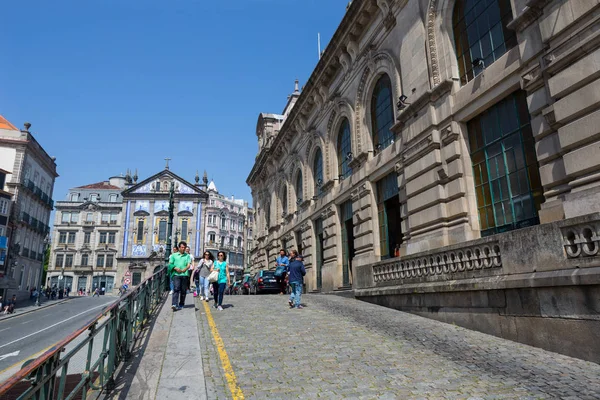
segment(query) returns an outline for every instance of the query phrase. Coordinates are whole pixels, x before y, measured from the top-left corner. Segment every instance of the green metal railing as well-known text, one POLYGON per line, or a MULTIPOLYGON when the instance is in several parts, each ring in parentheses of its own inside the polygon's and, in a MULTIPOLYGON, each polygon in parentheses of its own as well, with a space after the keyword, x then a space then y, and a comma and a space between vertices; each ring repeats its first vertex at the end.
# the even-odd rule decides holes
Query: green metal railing
POLYGON ((55 400, 86 399, 89 390, 113 390, 115 383, 115 375, 119 366, 130 358, 135 341, 143 326, 165 298, 165 293, 169 289, 166 268, 162 269, 111 304, 107 305, 102 311, 86 324, 47 351, 37 359, 27 361, 21 370, 0 386, 0 398, 55 400), (83 353, 86 366, 80 365, 83 370, 69 373, 69 366, 75 357, 81 358, 83 353), (100 340, 100 351, 94 351, 100 340), (67 346, 71 348, 66 352, 67 346))

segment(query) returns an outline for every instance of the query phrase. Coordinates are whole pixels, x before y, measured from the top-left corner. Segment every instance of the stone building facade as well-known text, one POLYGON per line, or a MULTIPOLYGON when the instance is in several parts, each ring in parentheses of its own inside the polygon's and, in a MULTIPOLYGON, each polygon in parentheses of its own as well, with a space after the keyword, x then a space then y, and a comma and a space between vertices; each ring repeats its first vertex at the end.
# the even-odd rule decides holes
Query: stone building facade
POLYGON ((187 242, 194 256, 197 260, 203 248, 203 217, 208 199, 205 182, 201 183, 197 173, 194 185, 172 172, 168 167, 164 170, 138 183, 137 173, 132 177, 128 175, 123 195, 122 210, 122 241, 118 249, 117 262, 117 286, 127 283, 134 285, 151 276, 155 270, 164 266, 166 247, 168 239, 169 195, 171 184, 175 187, 172 239, 173 244, 182 240, 187 242))
POLYGON ((122 242, 122 198, 121 193, 126 183, 126 178, 117 176, 105 181, 86 185, 70 189, 65 200, 55 202, 56 213, 51 238, 51 249, 46 285, 59 288, 68 288, 74 293, 81 289, 87 292, 94 292, 95 288, 105 289, 105 293, 111 293, 116 286, 117 265, 116 258, 122 242))
MULTIPOLYGON (((204 241, 205 245, 203 251, 207 250, 211 252, 216 259, 217 253, 221 251, 225 252, 230 269, 237 271, 238 275, 242 274, 245 268, 247 228, 248 202, 241 199, 229 198, 219 193, 213 180, 208 184, 207 191, 209 197, 206 209, 206 215, 204 223, 204 227, 205 237, 204 241)), ((204 179, 205 185, 208 180, 205 172, 204 179)))
POLYGON ((5 265, 6 278, 16 281, 16 289, 7 288, 5 296, 17 295, 18 300, 29 298, 31 289, 37 286, 41 276, 44 241, 49 233, 50 214, 54 206, 52 198, 55 179, 57 175, 55 158, 49 156, 30 131, 31 124, 25 123, 24 128, 20 130, 0 115, 0 168, 11 173, 5 184, 7 190, 12 196, 11 214, 7 228, 8 250, 5 265))
POLYGON ((11 193, 6 190, 5 185, 10 172, 2 169, 0 169, 0 294, 4 299, 5 292, 9 289, 16 289, 17 287, 15 280, 6 276, 6 272, 8 247, 8 224, 11 212, 12 198, 11 193))
POLYGON ((589 318, 596 306, 585 293, 598 289, 600 273, 597 262, 600 228, 595 212, 600 211, 600 110, 600 44, 597 33, 600 22, 599 1, 557 0, 365 0, 351 2, 338 28, 301 93, 294 92, 282 114, 260 114, 256 130, 260 150, 248 179, 258 220, 252 261, 255 268, 272 267, 278 247, 297 248, 306 257, 308 291, 329 291, 353 288, 357 297, 590 359, 594 356, 581 352, 599 322, 589 318), (510 300, 527 295, 536 297, 533 309, 524 303, 511 309, 514 317, 498 320, 500 311, 508 313, 510 300), (560 344, 579 317, 588 325, 568 347, 560 344), (564 319, 570 291, 583 299, 570 317, 564 319), (535 336, 540 331, 564 332, 563 336, 535 336), (520 251, 524 240, 532 240, 529 252, 520 251), (558 247, 550 250, 540 239, 539 235, 558 247), (542 294, 541 285, 560 285, 542 294), (530 261, 528 266, 519 261, 518 254, 530 261), (515 261, 514 265, 503 264, 504 259, 515 261), (508 238, 521 240, 516 247, 508 238), (547 281, 548 275, 563 277, 547 281), (505 291, 512 284, 516 292, 505 291))

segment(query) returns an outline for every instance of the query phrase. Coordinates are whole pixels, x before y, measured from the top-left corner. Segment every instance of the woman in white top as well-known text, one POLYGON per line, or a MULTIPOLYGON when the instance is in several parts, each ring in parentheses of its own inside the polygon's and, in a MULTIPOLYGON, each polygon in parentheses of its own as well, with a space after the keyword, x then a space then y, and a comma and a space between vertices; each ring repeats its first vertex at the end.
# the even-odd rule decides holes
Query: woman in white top
POLYGON ((209 251, 205 251, 202 258, 199 262, 194 273, 194 278, 196 286, 196 290, 194 294, 195 297, 200 296, 200 300, 209 301, 209 282, 208 277, 213 267, 214 257, 209 251))

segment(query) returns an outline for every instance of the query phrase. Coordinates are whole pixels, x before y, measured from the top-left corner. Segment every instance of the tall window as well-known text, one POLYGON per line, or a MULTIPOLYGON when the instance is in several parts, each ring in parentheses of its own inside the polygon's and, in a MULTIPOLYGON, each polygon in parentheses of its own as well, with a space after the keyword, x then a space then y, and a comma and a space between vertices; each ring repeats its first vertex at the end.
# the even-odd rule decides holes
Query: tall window
POLYGON ((188 221, 187 219, 183 219, 181 222, 181 240, 186 241, 188 240, 188 221))
POLYGON ((543 195, 527 104, 524 91, 518 91, 504 99, 467 123, 471 156, 473 167, 477 202, 482 236, 506 231, 539 223, 537 212, 543 199, 543 195))
POLYGON ((90 244, 91 238, 91 232, 85 232, 84 235, 84 244, 90 244))
POLYGON ((380 241, 380 249, 381 259, 386 259, 394 256, 396 248, 400 246, 402 242, 401 219, 401 215, 400 202, 398 196, 398 177, 396 172, 392 172, 384 177, 376 183, 377 191, 377 200, 378 222, 380 241))
POLYGON ((215 233, 210 233, 209 236, 209 242, 210 242, 214 243, 216 239, 215 237, 215 233))
POLYGON ((83 266, 87 266, 89 262, 89 255, 87 253, 83 253, 81 257, 81 265, 83 266))
POLYGON ((102 244, 106 244, 107 242, 107 232, 100 232, 99 237, 99 243, 102 244))
POLYGON ((167 220, 161 219, 160 221, 159 219, 158 239, 159 242, 163 242, 166 241, 167 237, 167 220))
POLYGON ((373 91, 371 102, 371 115, 373 142, 374 151, 378 152, 389 146, 393 141, 394 136, 390 129, 394 122, 394 116, 391 81, 388 75, 384 74, 378 80, 373 91))
POLYGON ((303 200, 303 179, 302 172, 303 171, 299 170, 296 176, 295 188, 296 194, 297 204, 301 203, 303 200))
POLYGON ((323 175, 323 161, 321 149, 319 148, 316 153, 313 163, 313 171, 314 183, 315 187, 314 191, 316 195, 321 195, 322 193, 323 175))
POLYGON ((73 266, 73 254, 66 254, 65 259, 65 268, 69 268, 73 266))
POLYGON ((338 170, 338 172, 341 178, 345 178, 351 175, 352 171, 348 164, 349 164, 351 149, 351 138, 350 125, 348 120, 344 118, 339 130, 337 141, 338 170))
POLYGON ((284 185, 282 191, 282 216, 283 216, 287 215, 288 211, 288 200, 287 185, 284 185))
POLYGON ((56 256, 55 263, 55 267, 57 268, 61 268, 63 267, 64 255, 65 254, 57 254, 56 256))
POLYGON ((242 247, 242 238, 240 237, 238 237, 237 242, 237 247, 240 248, 242 247))
POLYGON ((76 233, 77 232, 69 232, 68 235, 68 242, 69 244, 73 244, 75 243, 76 233))
POLYGON ((457 0, 453 14, 453 26, 455 45, 460 76, 461 85, 465 84, 476 76, 500 57, 508 50, 516 45, 515 31, 507 29, 507 25, 512 19, 510 0, 457 0))
POLYGON ((136 242, 139 243, 137 244, 143 243, 144 237, 144 219, 138 219, 137 224, 136 242))
POLYGON ((63 244, 65 244, 67 241, 67 232, 59 232, 59 238, 58 243, 63 244))
POLYGON ((114 256, 111 254, 107 254, 106 257, 106 262, 105 266, 108 268, 112 268, 113 266, 114 260, 114 256))
POLYGON ((96 267, 100 267, 100 268, 104 267, 104 260, 105 256, 102 254, 98 254, 97 257, 96 267))
POLYGON ((140 284, 142 275, 141 272, 134 272, 132 275, 132 286, 136 286, 140 284))
POLYGON ((226 229, 226 219, 224 215, 221 215, 221 229, 226 229))
POLYGON ((115 244, 116 238, 116 232, 109 232, 108 235, 108 243, 111 244, 115 244))
POLYGON ((265 225, 268 230, 270 227, 270 202, 267 202, 266 205, 264 212, 265 212, 265 225))

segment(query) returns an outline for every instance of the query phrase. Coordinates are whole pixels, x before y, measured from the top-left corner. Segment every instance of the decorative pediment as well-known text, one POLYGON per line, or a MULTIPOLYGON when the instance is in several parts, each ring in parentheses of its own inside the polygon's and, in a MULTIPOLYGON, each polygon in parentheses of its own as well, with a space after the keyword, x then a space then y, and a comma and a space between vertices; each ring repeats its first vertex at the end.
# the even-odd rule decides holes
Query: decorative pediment
POLYGON ((207 199, 208 195, 203 190, 175 174, 169 170, 164 170, 135 185, 134 185, 123 192, 123 196, 142 194, 155 194, 159 193, 168 194, 173 183, 176 194, 193 195, 198 195, 207 199))
POLYGON ((178 215, 182 216, 183 215, 189 215, 189 216, 193 215, 193 211, 194 203, 190 201, 180 201, 179 204, 178 211, 178 215))

